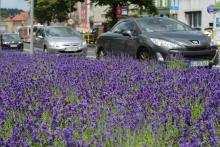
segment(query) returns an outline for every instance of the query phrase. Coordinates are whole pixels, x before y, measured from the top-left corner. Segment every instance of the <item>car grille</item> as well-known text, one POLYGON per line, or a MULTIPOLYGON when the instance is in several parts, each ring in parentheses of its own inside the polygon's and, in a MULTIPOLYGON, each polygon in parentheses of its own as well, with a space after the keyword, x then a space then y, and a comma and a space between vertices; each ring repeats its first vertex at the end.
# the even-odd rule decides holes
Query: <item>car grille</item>
POLYGON ((58 52, 63 53, 78 53, 82 52, 82 50, 72 51, 66 51, 62 50, 58 52))
MULTIPOLYGON (((185 58, 191 60, 200 60, 202 59, 211 60, 215 57, 217 50, 215 49, 207 49, 201 50, 201 49, 199 50, 189 51, 185 51, 181 52, 181 55, 185 58)), ((176 50, 171 51, 170 49, 170 53, 172 54, 179 53, 174 51, 176 50)))
POLYGON ((81 45, 78 43, 70 43, 66 44, 63 44, 64 47, 79 47, 81 45))

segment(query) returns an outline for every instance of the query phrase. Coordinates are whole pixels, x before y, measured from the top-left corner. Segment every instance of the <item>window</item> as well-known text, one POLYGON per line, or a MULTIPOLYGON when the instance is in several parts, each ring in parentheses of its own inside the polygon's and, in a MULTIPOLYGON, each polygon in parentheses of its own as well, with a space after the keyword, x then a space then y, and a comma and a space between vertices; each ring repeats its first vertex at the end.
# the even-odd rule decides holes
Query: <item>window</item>
POLYGON ((112 32, 117 33, 121 33, 125 31, 130 30, 131 31, 133 35, 137 35, 137 27, 135 23, 130 21, 124 21, 126 22, 122 22, 118 24, 118 25, 113 28, 112 32))
POLYGON ((194 28, 198 28, 201 27, 201 11, 197 11, 195 12, 185 12, 185 16, 188 24, 189 25, 194 28))
POLYGON ((122 33, 125 29, 124 25, 125 23, 126 22, 122 22, 118 24, 112 29, 113 34, 114 33, 122 33))
POLYGON ((137 21, 140 25, 140 29, 148 33, 155 32, 173 31, 187 31, 191 30, 191 28, 184 24, 178 21, 176 21, 172 19, 162 18, 141 18, 137 21))
POLYGON ((160 6, 163 7, 168 7, 168 1, 166 0, 160 0, 160 6))
POLYGON ((131 31, 132 35, 137 36, 138 35, 138 31, 137 26, 134 22, 130 21, 129 21, 124 24, 125 30, 127 30, 131 31))
POLYGON ((39 29, 36 33, 36 36, 43 36, 43 29, 39 29))

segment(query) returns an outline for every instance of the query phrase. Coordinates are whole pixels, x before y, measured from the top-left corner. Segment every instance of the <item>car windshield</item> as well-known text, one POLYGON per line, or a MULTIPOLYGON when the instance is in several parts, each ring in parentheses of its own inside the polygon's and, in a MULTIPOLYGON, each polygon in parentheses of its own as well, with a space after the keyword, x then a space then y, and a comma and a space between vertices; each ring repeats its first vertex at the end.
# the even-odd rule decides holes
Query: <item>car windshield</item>
POLYGON ((4 34, 2 37, 3 40, 19 40, 20 38, 18 34, 4 34))
POLYGON ((156 32, 173 31, 193 31, 191 30, 193 29, 188 26, 182 23, 181 22, 166 18, 141 18, 137 20, 140 25, 141 29, 146 32, 148 33, 152 32, 156 32))
POLYGON ((78 33, 71 28, 67 27, 49 27, 51 28, 47 28, 46 31, 45 30, 47 36, 52 37, 69 37, 76 36, 80 36, 78 33))

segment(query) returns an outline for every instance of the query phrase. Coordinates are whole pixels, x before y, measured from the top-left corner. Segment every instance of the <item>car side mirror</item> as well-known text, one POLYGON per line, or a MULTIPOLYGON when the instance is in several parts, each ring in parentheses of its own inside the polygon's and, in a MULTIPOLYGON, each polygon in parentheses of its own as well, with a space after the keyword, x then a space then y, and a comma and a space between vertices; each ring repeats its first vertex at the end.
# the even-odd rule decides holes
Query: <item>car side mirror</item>
POLYGON ((133 37, 133 36, 130 30, 126 30, 128 31, 124 31, 123 34, 122 32, 123 36, 133 37))

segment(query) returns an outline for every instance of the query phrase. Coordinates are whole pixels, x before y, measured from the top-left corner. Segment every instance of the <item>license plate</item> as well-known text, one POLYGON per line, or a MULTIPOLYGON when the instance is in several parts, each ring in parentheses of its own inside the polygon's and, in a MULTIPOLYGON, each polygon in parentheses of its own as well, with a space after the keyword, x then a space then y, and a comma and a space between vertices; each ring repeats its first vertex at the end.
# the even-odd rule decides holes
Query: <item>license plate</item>
POLYGON ((10 47, 17 47, 17 45, 10 45, 10 47))
POLYGON ((64 50, 68 52, 69 51, 77 51, 77 48, 68 48, 64 50))
POLYGON ((191 61, 190 64, 192 66, 208 66, 209 65, 209 61, 191 61))

